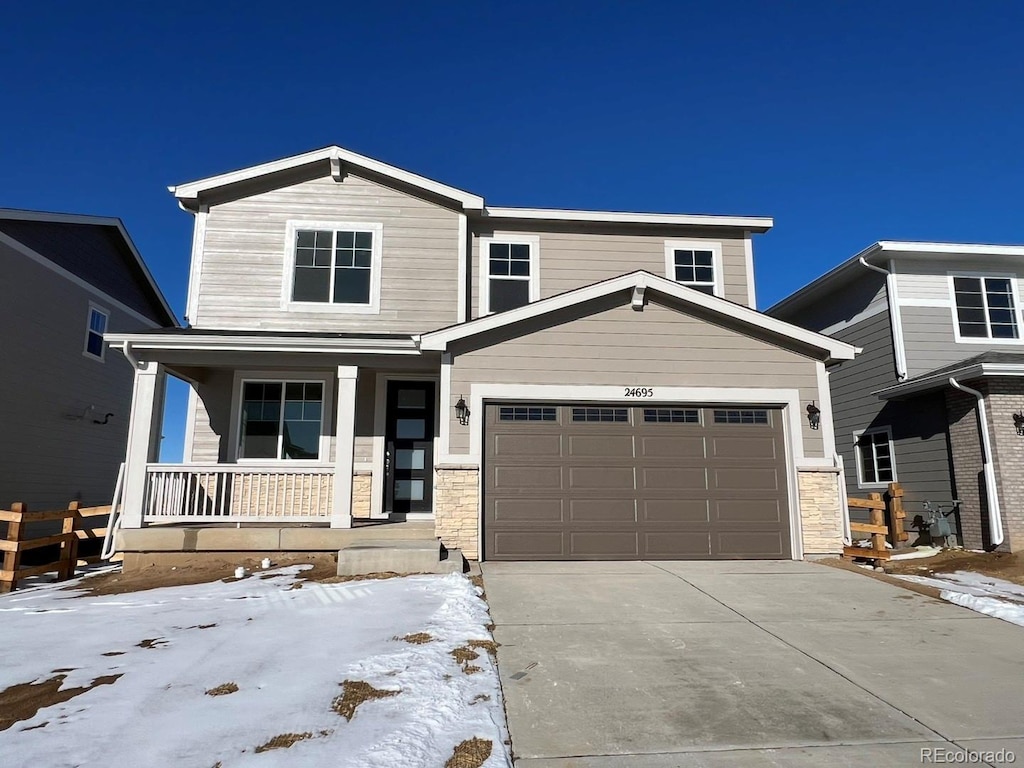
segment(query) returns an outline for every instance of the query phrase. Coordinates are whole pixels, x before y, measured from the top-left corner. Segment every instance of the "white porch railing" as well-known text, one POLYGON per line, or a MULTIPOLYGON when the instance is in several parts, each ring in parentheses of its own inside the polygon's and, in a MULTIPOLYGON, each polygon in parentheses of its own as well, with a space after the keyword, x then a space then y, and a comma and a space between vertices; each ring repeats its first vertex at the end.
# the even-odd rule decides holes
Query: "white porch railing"
POLYGON ((262 466, 248 465, 148 464, 143 522, 329 522, 332 506, 334 468, 330 466, 262 466))

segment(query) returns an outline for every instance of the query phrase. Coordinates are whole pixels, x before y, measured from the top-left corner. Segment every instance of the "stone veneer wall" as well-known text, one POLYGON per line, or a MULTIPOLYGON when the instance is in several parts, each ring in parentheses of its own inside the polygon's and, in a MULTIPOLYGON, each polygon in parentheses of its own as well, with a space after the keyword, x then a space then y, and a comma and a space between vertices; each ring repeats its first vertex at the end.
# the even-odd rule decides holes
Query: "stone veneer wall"
POLYGON ((372 488, 372 473, 368 471, 357 471, 353 474, 352 497, 352 516, 355 518, 370 518, 371 510, 372 488))
POLYGON ((440 465, 435 468, 436 476, 435 501, 435 523, 436 533, 446 547, 460 549, 467 559, 475 560, 479 558, 478 487, 478 467, 469 465, 440 465))
POLYGON ((803 543, 804 555, 833 554, 841 552, 843 531, 842 520, 843 511, 840 507, 839 471, 831 469, 821 470, 798 470, 798 492, 800 505, 803 543))

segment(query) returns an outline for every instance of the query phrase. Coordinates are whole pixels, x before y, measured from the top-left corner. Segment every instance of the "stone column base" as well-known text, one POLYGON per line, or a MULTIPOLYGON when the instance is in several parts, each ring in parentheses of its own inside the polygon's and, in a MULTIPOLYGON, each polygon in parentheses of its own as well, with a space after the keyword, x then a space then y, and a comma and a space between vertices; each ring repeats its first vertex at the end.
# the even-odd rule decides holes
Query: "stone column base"
POLYGON ((435 513, 436 534, 447 548, 458 548, 467 559, 479 560, 479 535, 478 514, 479 492, 479 468, 471 465, 436 466, 435 513))
POLYGON ((798 492, 800 507, 804 556, 842 553, 843 526, 842 522, 844 511, 840 506, 839 469, 824 468, 820 470, 814 469, 798 469, 798 492))

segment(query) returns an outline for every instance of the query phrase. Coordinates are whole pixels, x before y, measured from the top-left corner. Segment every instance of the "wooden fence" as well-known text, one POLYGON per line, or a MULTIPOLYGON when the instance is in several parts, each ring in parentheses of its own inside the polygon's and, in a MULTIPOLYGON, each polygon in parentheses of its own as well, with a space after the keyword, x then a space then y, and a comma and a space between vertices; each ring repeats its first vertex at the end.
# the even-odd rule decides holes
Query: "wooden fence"
POLYGON ((886 545, 886 540, 891 531, 894 545, 907 540, 909 536, 904 529, 904 520, 906 516, 902 501, 904 493, 902 486, 898 483, 890 483, 884 498, 881 493, 870 493, 867 499, 849 497, 846 502, 849 508, 869 510, 870 523, 850 522, 851 533, 869 534, 871 541, 871 547, 844 546, 844 556, 866 558, 878 561, 890 559, 890 551, 886 545), (889 524, 885 523, 888 516, 889 524))
MULTIPOLYGON (((11 510, 0 510, 0 522, 7 522, 7 539, 0 539, 0 549, 3 553, 3 567, 0 571, 0 593, 10 592, 16 588, 18 580, 55 571, 59 581, 73 577, 78 560, 78 542, 85 540, 102 540, 106 533, 106 528, 96 528, 89 525, 87 519, 110 514, 110 506, 81 508, 78 502, 71 502, 65 510, 30 512, 25 504, 19 503, 13 504, 11 510), (60 552, 57 561, 26 567, 21 566, 22 554, 27 551, 60 544, 60 552), (28 537, 28 527, 36 523, 62 520, 62 532, 32 539, 28 537)), ((86 562, 97 562, 99 557, 89 557, 86 562)))

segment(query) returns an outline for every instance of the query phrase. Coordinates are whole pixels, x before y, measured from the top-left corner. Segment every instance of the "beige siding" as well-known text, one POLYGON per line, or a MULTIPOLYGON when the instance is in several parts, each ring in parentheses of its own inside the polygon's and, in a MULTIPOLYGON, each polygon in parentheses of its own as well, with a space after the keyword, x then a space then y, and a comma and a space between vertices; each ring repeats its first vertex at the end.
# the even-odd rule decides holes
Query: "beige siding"
MULTIPOLYGON (((469 452, 469 429, 452 418, 454 402, 462 393, 468 397, 474 383, 643 386, 777 388, 799 389, 802 404, 818 399, 816 367, 814 361, 797 354, 652 303, 639 313, 626 305, 455 356, 452 375, 452 403, 448 404, 452 454, 464 454, 469 452)), ((823 447, 820 431, 811 431, 805 424, 802 435, 805 457, 822 457, 823 447)), ((479 428, 478 414, 471 423, 479 428)))
POLYGON ((3 374, 0 378, 0 418, 3 424, 3 441, 0 456, 0 508, 7 509, 19 500, 38 510, 65 506, 70 501, 79 499, 85 506, 110 504, 119 465, 124 459, 134 377, 131 366, 119 351, 107 349, 104 362, 83 356, 90 300, 109 312, 108 332, 135 332, 150 327, 91 292, 0 243, 3 277, 0 289, 0 321, 6 331, 3 342, 3 374), (107 412, 113 413, 106 425, 93 424, 93 418, 102 420, 107 412), (96 410, 78 419, 91 404, 96 410))
POLYGON ((327 176, 211 206, 207 219, 196 314, 191 320, 195 327, 245 330, 340 331, 417 333, 452 324, 457 321, 458 269, 458 215, 452 211, 410 195, 350 174, 339 183, 327 176), (286 224, 290 220, 379 223, 383 225, 380 306, 380 314, 286 311, 281 307, 285 272, 286 224))
POLYGON ((900 300, 912 300, 918 302, 933 302, 939 306, 948 306, 951 301, 948 272, 974 273, 989 273, 1019 277, 1021 272, 1019 260, 1015 263, 993 258, 975 257, 965 257, 957 262, 944 260, 939 256, 935 256, 936 261, 931 263, 915 260, 908 260, 897 262, 897 283, 900 300))
POLYGON ((701 241, 721 245, 724 298, 747 306, 749 302, 745 249, 743 236, 729 238, 703 230, 666 232, 663 228, 640 232, 634 229, 629 232, 585 231, 586 225, 580 225, 577 231, 565 231, 565 227, 507 230, 480 230, 478 225, 472 235, 471 280, 471 317, 478 317, 480 263, 479 238, 524 235, 533 235, 539 237, 540 271, 540 297, 544 298, 637 270, 645 270, 662 277, 666 277, 665 241, 670 240, 701 241))

